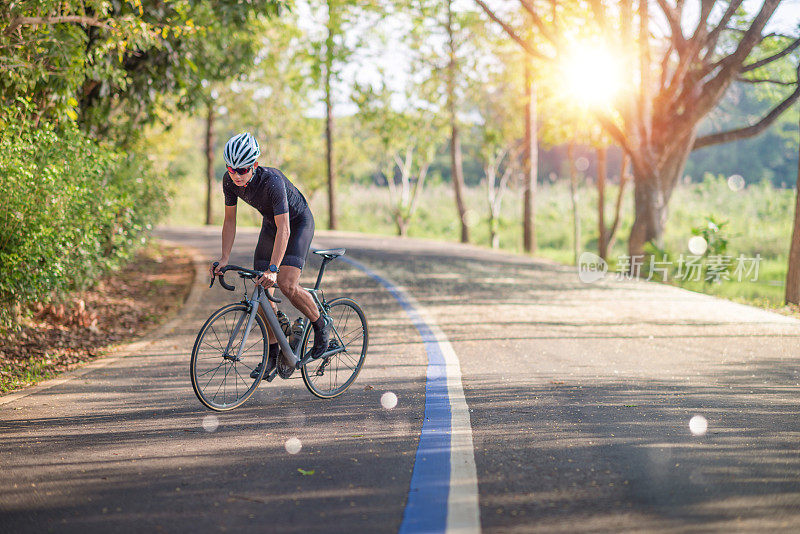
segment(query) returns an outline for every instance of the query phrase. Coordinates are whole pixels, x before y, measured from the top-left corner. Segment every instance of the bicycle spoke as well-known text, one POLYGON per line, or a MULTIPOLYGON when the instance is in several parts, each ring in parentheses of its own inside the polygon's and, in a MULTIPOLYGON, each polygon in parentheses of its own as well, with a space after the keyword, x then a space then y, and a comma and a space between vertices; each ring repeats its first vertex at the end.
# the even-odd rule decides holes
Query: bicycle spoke
POLYGON ((344 347, 348 347, 349 346, 355 342, 361 339, 363 339, 363 331, 361 331, 361 332, 358 336, 348 340, 346 343, 344 339, 341 340, 344 347))
MULTIPOLYGON (((216 400, 216 395, 218 394, 220 389, 222 389, 224 384, 225 384, 225 378, 227 375, 227 364, 225 367, 225 375, 217 389, 217 390, 212 398, 212 400, 216 400)), ((223 393, 223 399, 224 397, 224 391, 223 393)))
POLYGON ((224 352, 225 350, 225 345, 223 345, 221 341, 217 335, 216 331, 212 325, 210 329, 211 331, 214 335, 217 340, 218 344, 219 343, 221 351, 224 352))
MULTIPOLYGON (((216 368, 210 369, 204 372, 197 375, 199 377, 204 375, 210 372, 214 371, 218 369, 224 364, 224 359, 216 368)), ((212 378, 213 380, 213 375, 212 378)))
POLYGON ((215 347, 204 341, 203 340, 202 344, 212 349, 221 353, 224 353, 224 348, 220 347, 220 348, 215 347))
POLYGON ((245 354, 252 348, 260 342, 264 341, 262 340, 257 340, 249 347, 243 351, 243 354, 245 354))
POLYGON ((207 383, 205 387, 209 387, 208 386, 214 378, 219 369, 219 368, 223 366, 225 362, 224 361, 218 365, 214 370, 214 373, 207 383))

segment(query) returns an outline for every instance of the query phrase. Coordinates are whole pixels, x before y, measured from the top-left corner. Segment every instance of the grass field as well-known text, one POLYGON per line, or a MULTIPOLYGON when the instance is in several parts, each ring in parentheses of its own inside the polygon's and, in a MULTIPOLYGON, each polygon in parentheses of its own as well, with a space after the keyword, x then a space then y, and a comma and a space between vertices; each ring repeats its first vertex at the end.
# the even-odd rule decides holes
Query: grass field
MULTIPOLYGON (((662 248, 675 263, 680 254, 689 255, 688 243, 694 229, 708 228, 709 217, 722 228, 715 236, 727 239, 725 254, 735 259, 741 254, 748 258, 760 257, 757 281, 731 279, 720 283, 676 282, 671 275, 669 281, 690 289, 770 308, 782 308, 795 193, 792 189, 777 189, 765 182, 734 191, 725 179, 708 176, 703 182, 680 185, 673 194, 662 248)), ((539 186, 536 197, 536 255, 567 264, 574 264, 572 215, 569 187, 564 180, 539 186)), ((397 232, 391 216, 388 188, 344 183, 338 190, 339 214, 339 229, 376 234, 393 235, 397 232)), ((452 189, 449 184, 435 183, 427 186, 409 230, 409 236, 456 241, 460 235, 452 189)), ((205 211, 204 183, 199 181, 179 188, 185 193, 174 199, 167 224, 203 224, 205 211)), ((501 249, 522 253, 521 220, 521 199, 517 191, 509 190, 504 198, 499 232, 501 249)), ((597 252, 597 189, 589 184, 582 184, 578 198, 581 233, 580 251, 597 252)), ((488 211, 485 188, 468 188, 466 195, 471 243, 489 247, 488 211)), ((629 184, 624 195, 617 240, 609 255, 610 270, 615 269, 618 258, 626 254, 627 239, 633 219, 632 191, 629 184)), ((319 229, 327 226, 327 199, 324 191, 307 192, 319 229)), ((253 210, 245 206, 239 210, 239 225, 260 225, 260 216, 253 210)), ((610 225, 618 187, 612 184, 606 189, 606 224, 610 225)), ((214 223, 220 223, 223 207, 221 187, 214 191, 214 223)))

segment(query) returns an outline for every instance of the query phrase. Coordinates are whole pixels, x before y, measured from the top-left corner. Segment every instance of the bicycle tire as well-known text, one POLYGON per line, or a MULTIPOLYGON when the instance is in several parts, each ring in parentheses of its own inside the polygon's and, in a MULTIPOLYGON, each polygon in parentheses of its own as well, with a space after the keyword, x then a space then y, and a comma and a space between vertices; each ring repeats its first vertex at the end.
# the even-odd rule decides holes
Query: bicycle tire
MULTIPOLYGON (((264 374, 268 353, 267 328, 262 318, 256 313, 255 320, 257 326, 252 328, 239 362, 225 356, 225 348, 241 318, 239 330, 242 334, 236 337, 242 337, 250 311, 249 306, 241 303, 235 303, 223 307, 213 313, 200 329, 192 350, 190 365, 190 372, 193 389, 202 404, 215 411, 228 411, 241 405, 255 392, 264 374), (258 378, 251 378, 250 374, 259 362, 263 363, 258 378), (222 389, 221 401, 217 399, 222 389), (233 383, 228 385, 229 376, 233 383), (230 385, 233 394, 229 396, 230 385)), ((230 353, 235 355, 242 341, 233 340, 230 353)))
MULTIPOLYGON (((331 344, 343 344, 347 349, 330 357, 308 362, 301 370, 304 383, 311 393, 321 398, 333 398, 345 392, 356 379, 364 364, 368 347, 368 327, 366 318, 358 303, 346 296, 331 301, 325 306, 326 312, 333 320, 333 327, 331 344), (323 378, 327 375, 327 387, 323 378), (344 380, 339 382, 340 375, 344 380)), ((308 347, 313 345, 313 329, 309 327, 302 341, 300 354, 305 354, 308 347)))

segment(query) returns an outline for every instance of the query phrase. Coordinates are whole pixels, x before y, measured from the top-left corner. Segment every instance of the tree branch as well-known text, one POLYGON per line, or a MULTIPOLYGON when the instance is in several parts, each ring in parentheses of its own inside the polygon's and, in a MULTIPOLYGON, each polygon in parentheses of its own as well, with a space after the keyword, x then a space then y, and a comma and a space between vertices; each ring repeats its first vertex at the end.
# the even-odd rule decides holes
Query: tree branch
POLYGON ((490 18, 501 26, 505 32, 525 50, 530 56, 542 59, 548 59, 546 56, 537 50, 529 43, 521 37, 507 24, 501 20, 499 18, 482 0, 474 0, 490 18))
MULTIPOLYGON (((692 127, 696 122, 694 118, 705 115, 718 100, 730 84, 742 71, 742 65, 760 39, 762 31, 774 13, 781 0, 765 0, 761 8, 748 29, 740 41, 735 51, 720 61, 718 72, 702 86, 697 98, 690 102, 693 112, 685 121, 684 130, 692 127)), ((685 132, 679 130, 678 136, 685 132)))
MULTIPOLYGON (((672 30, 674 36, 671 40, 679 54, 678 64, 662 97, 665 107, 672 107, 675 96, 679 94, 690 71, 695 64, 706 41, 708 18, 717 0, 703 0, 698 24, 691 38, 687 41, 683 40, 679 18, 675 23, 677 27, 672 30), (678 48, 678 41, 674 35, 677 30, 683 48, 678 48)), ((659 0, 659 4, 666 3, 666 0, 659 0)))
POLYGON ((656 0, 663 13, 670 27, 671 35, 670 43, 682 56, 685 44, 685 39, 682 33, 681 23, 677 9, 668 4, 667 0, 656 0))
POLYGON ((800 65, 798 68, 798 80, 794 92, 792 93, 758 122, 750 126, 712 134, 697 138, 693 146, 693 150, 713 145, 751 137, 759 134, 772 124, 775 120, 795 102, 800 98, 800 65))
POLYGON ((773 55, 750 64, 743 67, 742 72, 748 72, 754 70, 781 58, 795 50, 800 44, 800 38, 797 38, 783 50, 773 55))
POLYGON ((710 59, 715 51, 718 40, 723 30, 730 29, 726 26, 736 11, 743 2, 743 0, 732 0, 716 27, 709 33, 705 41, 706 52, 703 58, 704 63, 710 59))
POLYGON ((39 17, 14 17, 5 31, 6 34, 11 34, 17 27, 25 25, 47 25, 63 23, 74 23, 104 28, 105 29, 112 29, 108 24, 96 18, 76 15, 67 15, 63 16, 39 17))
POLYGON ((767 78, 756 78, 750 79, 742 77, 738 77, 737 81, 745 83, 757 84, 760 83, 769 83, 778 85, 791 86, 796 85, 797 82, 789 82, 780 80, 776 80, 767 78))
POLYGON ((545 24, 535 11, 530 0, 519 0, 519 2, 532 19, 536 27, 544 37, 554 44, 558 43, 557 37, 553 33, 545 24))

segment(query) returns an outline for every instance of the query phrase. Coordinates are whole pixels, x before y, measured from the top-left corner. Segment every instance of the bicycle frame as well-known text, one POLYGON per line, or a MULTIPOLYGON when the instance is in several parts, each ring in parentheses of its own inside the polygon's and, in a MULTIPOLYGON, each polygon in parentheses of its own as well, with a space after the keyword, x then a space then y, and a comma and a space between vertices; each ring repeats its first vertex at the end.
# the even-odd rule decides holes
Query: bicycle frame
MULTIPOLYGON (((270 304, 266 290, 261 285, 256 285, 248 303, 251 309, 250 313, 247 318, 243 340, 248 338, 254 323, 259 306, 264 310, 267 321, 284 355, 295 368, 299 368, 304 362, 301 354, 296 354, 291 348, 290 344, 283 331, 273 308, 270 304)), ((238 334, 245 317, 244 314, 239 320, 230 338, 225 352, 229 353, 233 340, 238 338, 238 334)), ((318 295, 318 288, 306 289, 311 295, 321 313, 324 309, 318 295)), ((326 358, 345 350, 340 339, 340 346, 324 353, 320 358, 326 358)), ((303 331, 300 339, 304 339, 307 331, 311 326, 307 318, 303 318, 303 331)), ((244 349, 245 343, 240 344, 236 356, 236 360, 240 359, 241 353, 244 349)), ((339 333, 334 330, 336 337, 339 338, 339 333)), ((298 345, 298 352, 303 347, 298 345)))

